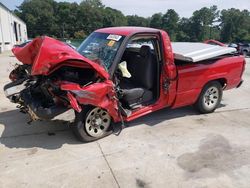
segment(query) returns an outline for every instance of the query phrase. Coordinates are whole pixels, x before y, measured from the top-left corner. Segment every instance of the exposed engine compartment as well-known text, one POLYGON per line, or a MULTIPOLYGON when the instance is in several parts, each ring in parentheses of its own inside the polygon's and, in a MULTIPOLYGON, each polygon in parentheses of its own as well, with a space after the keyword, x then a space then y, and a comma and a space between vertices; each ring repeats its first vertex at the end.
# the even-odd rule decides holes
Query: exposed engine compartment
POLYGON ((86 68, 82 68, 67 66, 63 66, 51 73, 50 75, 46 76, 43 75, 31 76, 30 72, 31 68, 31 65, 18 65, 10 74, 9 78, 13 81, 4 87, 5 94, 13 103, 17 103, 19 108, 21 112, 30 114, 32 120, 43 119, 51 119, 60 114, 66 111, 70 108, 70 102, 67 96, 67 91, 62 90, 60 87, 63 84, 68 83, 72 83, 77 84, 82 87, 90 84, 96 82, 98 78, 95 71, 92 69, 86 68))

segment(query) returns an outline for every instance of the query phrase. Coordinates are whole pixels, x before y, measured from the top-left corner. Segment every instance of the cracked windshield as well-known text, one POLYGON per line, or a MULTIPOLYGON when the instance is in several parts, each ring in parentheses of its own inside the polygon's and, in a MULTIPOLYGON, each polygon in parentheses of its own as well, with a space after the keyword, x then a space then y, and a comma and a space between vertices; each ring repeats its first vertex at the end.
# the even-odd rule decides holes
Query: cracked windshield
POLYGON ((117 35, 108 34, 104 33, 99 33, 95 32, 89 36, 80 46, 77 51, 82 55, 95 62, 102 65, 106 69, 108 70, 112 63, 121 44, 124 38, 123 36, 117 35))

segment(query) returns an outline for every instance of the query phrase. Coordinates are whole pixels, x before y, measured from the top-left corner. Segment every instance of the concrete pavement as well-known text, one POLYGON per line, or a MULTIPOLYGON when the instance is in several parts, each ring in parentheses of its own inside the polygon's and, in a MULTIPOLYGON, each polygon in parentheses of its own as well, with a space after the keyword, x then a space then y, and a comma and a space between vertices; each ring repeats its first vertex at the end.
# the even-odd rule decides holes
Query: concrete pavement
MULTIPOLYGON (((162 110, 129 123, 129 128, 124 129, 119 136, 112 135, 96 142, 85 144, 77 142, 69 127, 69 123, 64 119, 70 119, 71 115, 63 119, 50 122, 37 122, 27 125, 28 117, 16 110, 15 105, 9 102, 4 96, 2 88, 0 92, 0 188, 23 187, 118 187, 124 188, 133 187, 203 188, 207 187, 212 188, 248 188, 250 184, 250 99, 250 67, 249 62, 244 77, 245 81, 241 88, 228 91, 224 93, 222 104, 214 114, 202 115, 198 114, 190 107, 181 108, 176 110, 162 110)), ((12 69, 11 65, 16 62, 15 58, 6 53, 0 55, 0 89, 8 80, 8 72, 12 69)))

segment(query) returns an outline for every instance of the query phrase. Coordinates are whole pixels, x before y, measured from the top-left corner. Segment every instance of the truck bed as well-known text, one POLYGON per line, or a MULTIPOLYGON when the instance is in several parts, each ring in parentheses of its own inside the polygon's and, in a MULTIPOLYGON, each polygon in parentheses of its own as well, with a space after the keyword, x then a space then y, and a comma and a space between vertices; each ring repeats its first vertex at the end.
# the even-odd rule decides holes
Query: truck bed
POLYGON ((224 55, 229 54, 235 53, 237 50, 234 48, 228 47, 224 47, 202 43, 188 42, 172 42, 172 46, 174 54, 175 60, 178 60, 190 62, 197 62, 213 58, 224 55))

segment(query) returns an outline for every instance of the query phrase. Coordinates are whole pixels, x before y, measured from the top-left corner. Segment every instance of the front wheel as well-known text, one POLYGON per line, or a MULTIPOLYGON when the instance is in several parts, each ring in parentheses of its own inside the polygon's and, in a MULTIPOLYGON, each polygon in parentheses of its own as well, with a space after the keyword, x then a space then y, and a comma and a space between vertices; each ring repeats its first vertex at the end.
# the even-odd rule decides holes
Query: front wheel
POLYGON ((83 108, 82 112, 78 113, 76 111, 75 116, 75 124, 73 127, 73 131, 79 140, 83 142, 89 142, 94 141, 109 135, 112 133, 111 125, 112 119, 111 117, 106 110, 102 109, 98 107, 88 106, 83 106, 83 108))
POLYGON ((196 109, 201 113, 212 113, 217 108, 221 101, 223 92, 222 87, 220 83, 216 81, 214 81, 209 83, 203 88, 203 89, 195 105, 196 109))

